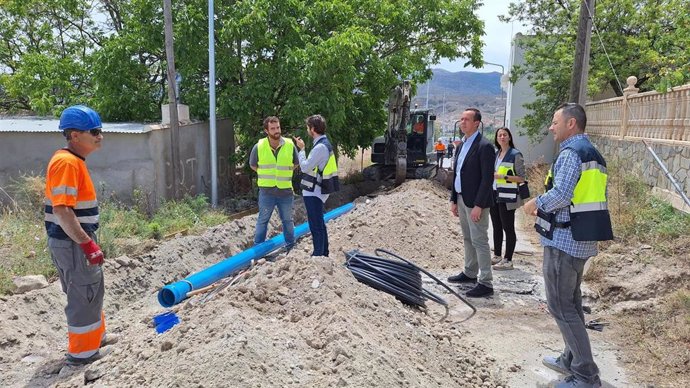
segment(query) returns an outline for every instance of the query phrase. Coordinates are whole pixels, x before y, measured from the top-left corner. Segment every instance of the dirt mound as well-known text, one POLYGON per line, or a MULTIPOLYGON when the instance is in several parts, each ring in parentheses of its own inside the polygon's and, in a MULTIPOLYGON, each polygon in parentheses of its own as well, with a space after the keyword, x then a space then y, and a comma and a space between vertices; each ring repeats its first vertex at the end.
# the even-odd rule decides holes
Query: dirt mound
MULTIPOLYGON (((629 310, 635 306, 644 307, 648 301, 677 290, 690 287, 690 250, 682 251, 675 255, 667 255, 662 252, 658 252, 648 245, 642 245, 632 246, 619 243, 613 243, 605 249, 596 257, 591 260, 591 271, 586 275, 596 293, 590 296, 599 301, 603 306, 610 306, 614 312, 629 310), (621 279, 627 280, 621 283, 621 279)), ((678 243, 685 246, 690 242, 690 238, 684 236, 679 239, 678 243)))
POLYGON ((66 339, 63 314, 64 298, 56 285, 21 296, 12 296, 0 305, 0 372, 3 386, 79 386, 92 382, 108 386, 292 386, 457 386, 497 387, 502 384, 496 373, 494 359, 473 344, 460 320, 470 313, 458 300, 451 301, 452 314, 446 321, 436 322, 443 314, 442 308, 430 305, 427 314, 404 306, 393 297, 357 282, 343 265, 342 252, 356 248, 371 252, 378 247, 391 250, 419 264, 450 272, 461 266, 456 254, 451 255, 444 241, 460 240, 457 225, 448 215, 447 191, 428 181, 412 181, 383 195, 361 198, 353 211, 328 224, 332 258, 310 258, 311 240, 305 237, 287 257, 255 266, 242 279, 202 304, 203 295, 191 298, 178 309, 181 324, 158 336, 151 324, 152 315, 165 311, 156 303, 156 294, 164 283, 179 280, 247 247, 252 241, 256 216, 249 216, 210 230, 200 236, 185 236, 168 241, 146 255, 134 258, 124 257, 110 260, 106 268, 107 289, 106 310, 110 331, 122 334, 111 355, 87 367, 61 368, 66 339))

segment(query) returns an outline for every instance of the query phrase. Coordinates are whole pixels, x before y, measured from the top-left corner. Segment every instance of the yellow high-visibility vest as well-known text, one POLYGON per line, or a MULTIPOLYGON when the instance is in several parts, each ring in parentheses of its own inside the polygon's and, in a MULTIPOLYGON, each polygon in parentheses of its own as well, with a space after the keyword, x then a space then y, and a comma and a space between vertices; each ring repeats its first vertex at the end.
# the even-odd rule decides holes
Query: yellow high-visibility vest
MULTIPOLYGON (((537 217, 537 224, 544 229, 547 225, 552 229, 556 227, 570 227, 574 241, 601 241, 613 239, 612 225, 610 219, 606 194, 607 180, 607 172, 606 163, 602 156, 587 139, 583 139, 573 143, 564 149, 571 149, 576 152, 581 160, 581 175, 574 189, 569 210, 570 214, 570 221, 557 225, 543 217, 537 217)), ((548 192, 553 187, 553 164, 545 180, 545 186, 548 192)))
MULTIPOLYGON (((518 183, 514 182, 510 182, 505 179, 495 179, 497 194, 498 192, 497 202, 508 203, 512 203, 517 202, 518 194, 518 183)), ((511 148, 506 154, 504 158, 498 166, 497 173, 504 176, 515 176, 514 164, 516 156, 519 152, 515 148, 511 148)))
POLYGON ((301 181, 300 187, 306 191, 313 192, 316 186, 320 186, 322 194, 328 194, 339 191, 340 187, 336 159, 334 155, 333 148, 329 141, 324 136, 313 146, 315 147, 319 144, 324 144, 327 148, 329 152, 329 159, 324 167, 323 171, 319 171, 317 166, 310 172, 304 174, 301 181))
POLYGON ((292 189, 292 179, 294 167, 294 143, 289 139, 283 139, 284 143, 280 148, 276 158, 270 145, 268 138, 263 138, 259 140, 257 149, 258 157, 258 166, 257 170, 258 178, 257 186, 267 188, 272 187, 276 187, 280 189, 292 189))

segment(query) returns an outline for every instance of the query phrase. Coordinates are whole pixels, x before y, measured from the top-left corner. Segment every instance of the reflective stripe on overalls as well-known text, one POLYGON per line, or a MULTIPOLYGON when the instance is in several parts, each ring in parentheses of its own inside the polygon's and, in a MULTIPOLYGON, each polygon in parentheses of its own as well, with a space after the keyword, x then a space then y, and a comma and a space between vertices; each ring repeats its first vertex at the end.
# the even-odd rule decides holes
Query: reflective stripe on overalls
MULTIPOLYGON (((574 241, 601 241, 613 239, 613 235, 606 195, 607 177, 606 161, 586 138, 572 144, 565 149, 569 148, 576 152, 581 160, 581 175, 574 189, 569 210, 571 220, 558 225, 550 224, 550 228, 559 227, 570 227, 574 241)), ((548 192, 553 187, 553 164, 545 180, 545 186, 548 192)), ((536 225, 543 227, 550 221, 544 217, 537 216, 536 225)))
POLYGON ((276 157, 270 145, 268 138, 259 139, 257 150, 258 156, 258 167, 257 169, 258 179, 257 183, 259 187, 276 187, 280 189, 292 189, 292 179, 294 167, 294 145, 292 140, 283 138, 284 143, 279 149, 276 157))
MULTIPOLYGON (((518 183, 514 182, 510 182, 505 179, 495 179, 496 183, 497 198, 497 202, 504 203, 513 203, 517 202, 518 192, 518 183)), ((514 163, 518 151, 513 148, 511 148, 497 168, 497 174, 505 176, 515 176, 514 163)))
POLYGON ((338 191, 340 187, 336 161, 332 147, 329 141, 323 136, 314 146, 315 148, 318 144, 322 144, 326 146, 329 152, 329 158, 322 172, 319 172, 318 166, 314 168, 311 172, 305 173, 303 175, 300 186, 305 191, 313 192, 316 186, 320 186, 322 194, 329 194, 338 191))

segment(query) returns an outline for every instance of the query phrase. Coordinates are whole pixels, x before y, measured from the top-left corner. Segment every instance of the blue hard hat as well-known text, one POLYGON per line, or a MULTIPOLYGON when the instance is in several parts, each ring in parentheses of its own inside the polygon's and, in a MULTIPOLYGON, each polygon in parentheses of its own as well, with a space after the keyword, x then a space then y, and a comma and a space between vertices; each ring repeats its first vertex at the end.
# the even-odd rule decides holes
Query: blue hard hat
POLYGON ((75 105, 67 108, 63 111, 60 117, 59 129, 63 131, 70 129, 85 131, 89 131, 87 130, 102 128, 101 118, 100 118, 99 114, 89 107, 82 105, 75 105))

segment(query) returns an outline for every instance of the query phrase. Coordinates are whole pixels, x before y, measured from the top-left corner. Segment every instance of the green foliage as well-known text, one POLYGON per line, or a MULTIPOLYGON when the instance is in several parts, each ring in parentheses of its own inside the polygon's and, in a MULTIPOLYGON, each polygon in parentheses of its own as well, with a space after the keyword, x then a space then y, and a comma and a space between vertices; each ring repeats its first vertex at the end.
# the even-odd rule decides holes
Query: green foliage
MULTIPOLYGON (((280 115, 283 126, 289 134, 305 137, 304 118, 317 112, 327 117, 329 137, 342 153, 352 156, 359 146, 368 146, 386 127, 384 104, 390 89, 404 78, 420 83, 431 77, 429 67, 444 58, 466 58, 476 66, 481 64, 483 24, 475 15, 480 2, 451 0, 221 0, 215 2, 215 35, 217 112, 219 117, 231 117, 235 125, 240 153, 237 160, 246 160, 246 153, 262 134, 261 120, 268 115, 280 115)), ((6 0, 0 2, 0 35, 7 44, 0 46, 0 68, 7 69, 0 77, 0 106, 10 109, 29 109, 41 113, 59 113, 66 105, 78 102, 89 103, 101 113, 104 120, 155 120, 167 95, 162 6, 161 1, 143 0, 98 2, 94 8, 85 0, 56 1, 6 0)), ((190 105, 192 116, 204 119, 208 114, 208 95, 207 0, 173 2, 173 23, 176 69, 182 76, 181 101, 190 105)))
MULTIPOLYGON (((594 29, 591 42, 590 66, 588 84, 588 95, 593 96, 609 88, 620 96, 627 77, 633 75, 638 78, 637 87, 642 91, 655 90, 666 91, 669 87, 681 85, 690 81, 690 3, 686 0, 653 1, 643 0, 598 0, 594 12, 594 29), (603 42, 608 59, 600 42, 603 42)), ((522 0, 511 3, 508 15, 500 19, 518 21, 532 26, 529 36, 525 36, 517 43, 525 49, 525 65, 514 67, 511 71, 512 82, 526 76, 537 94, 537 100, 524 106, 531 111, 520 124, 526 128, 529 136, 534 140, 540 139, 545 134, 554 110, 559 104, 568 100, 581 0, 552 1, 544 0, 522 0)))
POLYGON ((5 190, 1 188, 2 194, 9 197, 11 205, 5 208, 0 208, 0 295, 10 291, 12 276, 16 274, 42 274, 49 279, 57 275, 48 251, 43 220, 43 202, 44 178, 27 175, 23 175, 17 179, 5 190))

